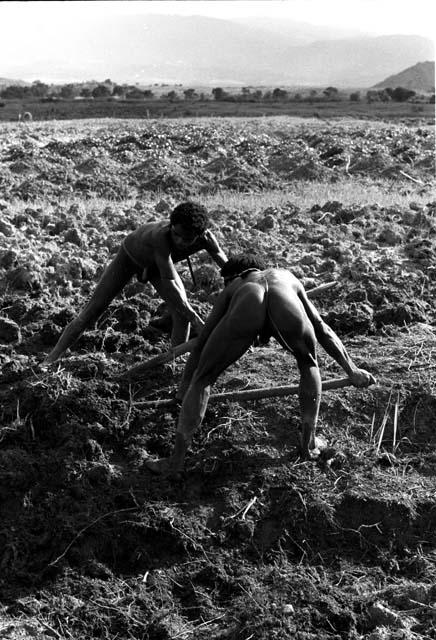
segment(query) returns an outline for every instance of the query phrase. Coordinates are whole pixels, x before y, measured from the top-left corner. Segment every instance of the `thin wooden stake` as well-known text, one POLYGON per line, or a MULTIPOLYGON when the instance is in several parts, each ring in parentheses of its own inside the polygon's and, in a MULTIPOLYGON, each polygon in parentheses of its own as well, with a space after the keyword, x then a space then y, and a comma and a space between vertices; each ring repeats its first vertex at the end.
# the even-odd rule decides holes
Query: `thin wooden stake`
MULTIPOLYGON (((292 386, 281 386, 250 389, 246 389, 239 391, 224 392, 210 395, 209 401, 227 401, 256 400, 265 398, 280 397, 297 394, 299 391, 299 384, 292 386)), ((322 391, 326 391, 330 390, 339 389, 352 385, 350 378, 346 378, 334 379, 326 381, 322 383, 322 391)), ((169 406, 175 404, 176 399, 156 399, 158 400, 134 402, 134 406, 151 407, 156 407, 169 406)))
POLYGON ((372 442, 374 426, 375 424, 375 411, 373 414, 370 431, 370 443, 372 442))
POLYGON ((405 172, 401 170, 399 170, 399 173, 410 180, 420 185, 424 185, 424 182, 415 178, 411 176, 405 172))
POLYGON ((384 414, 382 422, 380 428, 380 433, 376 450, 377 455, 379 453, 385 429, 388 419, 389 412, 390 406, 390 395, 387 407, 384 414))
POLYGON ((398 426, 398 420, 399 400, 399 393, 395 405, 394 409, 393 428, 393 453, 395 453, 396 449, 397 430, 398 426))

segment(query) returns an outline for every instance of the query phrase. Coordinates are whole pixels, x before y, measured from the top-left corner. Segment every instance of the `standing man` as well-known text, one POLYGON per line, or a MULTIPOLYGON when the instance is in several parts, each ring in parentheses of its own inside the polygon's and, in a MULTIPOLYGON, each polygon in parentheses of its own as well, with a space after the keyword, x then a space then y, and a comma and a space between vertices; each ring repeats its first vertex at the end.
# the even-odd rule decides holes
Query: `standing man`
POLYGON ((129 234, 124 240, 117 254, 102 275, 91 298, 76 318, 67 325, 56 345, 46 358, 45 363, 53 363, 70 347, 86 328, 95 322, 135 274, 142 283, 150 282, 168 305, 172 317, 173 325, 171 340, 173 347, 187 340, 191 323, 197 327, 202 327, 203 321, 189 303, 182 281, 175 268, 174 264, 205 248, 218 266, 222 267, 228 260, 213 234, 208 228, 209 219, 206 209, 202 205, 191 202, 185 202, 175 207, 171 214, 169 221, 147 223, 129 234))
POLYGON ((210 393, 210 387, 224 370, 242 356, 258 336, 261 343, 273 336, 287 350, 295 356, 300 373, 299 398, 302 424, 301 453, 306 458, 316 457, 319 453, 319 443, 315 435, 321 396, 321 380, 316 355, 317 340, 344 370, 355 387, 366 387, 376 381, 371 374, 355 365, 337 335, 323 320, 307 296, 302 283, 291 273, 285 269, 265 268, 260 259, 252 255, 240 255, 230 259, 221 270, 225 285, 225 289, 218 298, 198 338, 195 349, 188 359, 178 394, 183 400, 179 417, 174 450, 170 458, 146 461, 147 468, 157 473, 177 473, 183 469, 185 456, 194 432, 201 424, 205 414, 210 393))

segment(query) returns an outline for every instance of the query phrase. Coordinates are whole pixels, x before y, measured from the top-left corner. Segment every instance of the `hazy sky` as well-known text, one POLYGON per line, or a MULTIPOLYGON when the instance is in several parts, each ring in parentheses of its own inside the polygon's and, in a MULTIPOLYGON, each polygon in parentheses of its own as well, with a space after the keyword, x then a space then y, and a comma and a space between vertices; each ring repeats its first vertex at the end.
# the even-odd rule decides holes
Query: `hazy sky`
POLYGON ((291 19, 321 25, 352 28, 378 35, 396 33, 421 35, 435 39, 436 35, 436 13, 434 0, 227 0, 186 0, 168 1, 130 0, 112 1, 94 0, 58 2, 34 1, 20 2, 0 0, 0 29, 1 39, 16 40, 19 33, 19 47, 26 47, 26 36, 35 36, 39 25, 52 24, 54 29, 60 24, 65 25, 65 19, 73 27, 85 19, 102 13, 111 14, 160 13, 190 15, 199 14, 213 17, 228 18, 246 16, 266 16, 291 19))
MULTIPOLYGON (((152 13, 162 14, 197 15, 227 19, 246 17, 266 17, 310 23, 314 25, 343 29, 368 35, 411 34, 429 37, 435 42, 436 34, 436 13, 434 0, 167 0, 112 0, 22 1, 0 0, 0 77, 13 78, 32 81, 38 78, 47 82, 66 81, 65 78, 88 78, 88 70, 93 78, 96 72, 90 70, 92 59, 85 61, 80 56, 80 38, 84 38, 87 51, 93 44, 95 48, 91 56, 104 59, 104 40, 95 31, 95 41, 89 38, 89 29, 97 28, 103 16, 132 15, 152 13)), ((101 73, 110 75, 111 70, 102 70, 101 73)), ((126 43, 126 33, 122 39, 126 43)))

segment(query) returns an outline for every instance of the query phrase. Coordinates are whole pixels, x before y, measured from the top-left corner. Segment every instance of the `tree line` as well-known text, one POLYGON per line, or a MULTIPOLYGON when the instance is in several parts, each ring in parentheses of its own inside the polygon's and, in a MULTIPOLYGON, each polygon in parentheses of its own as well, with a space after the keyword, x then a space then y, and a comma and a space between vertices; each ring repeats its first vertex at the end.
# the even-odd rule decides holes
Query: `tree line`
MULTIPOLYGON (((212 100, 226 102, 300 102, 341 101, 348 100, 355 102, 365 101, 369 103, 376 102, 403 102, 420 99, 434 103, 434 96, 419 96, 415 91, 402 87, 379 89, 370 89, 365 92, 354 91, 349 94, 332 86, 322 89, 309 89, 305 91, 291 91, 280 87, 264 90, 252 87, 242 87, 239 93, 230 92, 221 87, 214 87, 209 94, 191 88, 175 90, 171 89, 167 92, 160 90, 157 95, 152 89, 144 89, 137 85, 120 85, 108 79, 101 83, 69 83, 61 85, 50 85, 38 80, 29 85, 10 85, 3 88, 0 92, 0 97, 4 99, 39 99, 43 100, 96 99, 106 99, 139 100, 162 99, 172 102, 183 100, 191 102, 212 100)), ((154 85, 162 88, 169 85, 154 85)))

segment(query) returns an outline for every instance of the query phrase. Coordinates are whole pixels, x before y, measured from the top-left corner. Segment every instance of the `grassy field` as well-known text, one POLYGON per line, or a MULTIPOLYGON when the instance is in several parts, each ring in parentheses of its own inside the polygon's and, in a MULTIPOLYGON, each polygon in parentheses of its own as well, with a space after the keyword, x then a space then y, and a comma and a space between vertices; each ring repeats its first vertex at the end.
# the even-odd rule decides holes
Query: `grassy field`
POLYGON ((250 117, 284 115, 300 117, 334 118, 349 117, 387 120, 408 118, 434 121, 434 105, 423 103, 375 103, 339 101, 309 102, 259 103, 243 102, 239 103, 210 101, 198 102, 177 101, 173 102, 161 99, 138 101, 94 100, 64 100, 57 102, 43 102, 39 100, 0 100, 3 105, 0 109, 0 121, 17 121, 19 113, 30 112, 35 120, 44 120, 100 118, 173 118, 208 117, 218 116, 223 117, 250 117))
MULTIPOLYGON (((416 640, 436 638, 436 372, 434 359, 436 331, 436 199, 434 169, 434 128, 424 121, 343 119, 295 118, 284 116, 270 118, 108 119, 4 122, 0 135, 0 638, 22 640, 56 638, 82 640, 416 640), (169 454, 179 410, 175 405, 160 407, 146 402, 171 397, 183 372, 183 357, 158 368, 145 378, 128 382, 125 371, 168 348, 168 335, 149 324, 162 311, 160 298, 152 287, 132 280, 95 326, 89 328, 60 362, 49 368, 40 364, 68 322, 86 302, 99 276, 127 233, 146 221, 166 218, 173 205, 189 197, 207 204, 213 230, 226 251, 258 250, 270 264, 291 269, 308 288, 336 279, 337 285, 315 301, 325 319, 339 335, 355 362, 373 373, 378 383, 367 389, 348 388, 323 394, 318 431, 330 445, 319 461, 301 461, 296 447, 300 418, 296 396, 246 402, 212 401, 187 459, 186 471, 178 481, 151 476, 143 464, 145 456, 169 454)), ((298 383, 298 371, 293 357, 272 339, 268 345, 250 350, 217 381, 214 392, 298 383)), ((192 257, 196 286, 185 263, 177 265, 193 306, 205 318, 222 283, 206 254, 192 257)), ((340 367, 320 349, 319 359, 323 380, 342 376, 340 367)))

